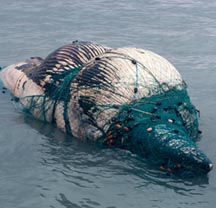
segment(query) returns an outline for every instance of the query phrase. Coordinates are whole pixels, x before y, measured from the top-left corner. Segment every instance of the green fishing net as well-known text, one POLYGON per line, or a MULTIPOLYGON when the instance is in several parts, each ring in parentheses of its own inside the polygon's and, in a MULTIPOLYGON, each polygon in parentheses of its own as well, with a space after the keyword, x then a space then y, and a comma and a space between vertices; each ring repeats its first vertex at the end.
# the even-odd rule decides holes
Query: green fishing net
MULTIPOLYGON (((185 167, 191 167, 209 171, 210 160, 200 151, 195 142, 199 135, 197 110, 191 102, 187 92, 186 85, 177 71, 171 64, 161 57, 151 52, 138 49, 125 48, 127 49, 104 50, 92 57, 84 63, 78 62, 73 66, 67 66, 65 70, 54 71, 49 68, 49 77, 43 70, 43 77, 45 85, 40 86, 44 88, 44 94, 37 95, 18 98, 23 110, 46 122, 53 122, 60 128, 73 136, 95 141, 100 144, 111 147, 118 147, 129 150, 137 154, 154 160, 168 168, 185 167)), ((51 55, 51 60, 47 59, 46 63, 51 63, 54 67, 51 55)), ((36 80, 40 85, 40 80, 36 80)))

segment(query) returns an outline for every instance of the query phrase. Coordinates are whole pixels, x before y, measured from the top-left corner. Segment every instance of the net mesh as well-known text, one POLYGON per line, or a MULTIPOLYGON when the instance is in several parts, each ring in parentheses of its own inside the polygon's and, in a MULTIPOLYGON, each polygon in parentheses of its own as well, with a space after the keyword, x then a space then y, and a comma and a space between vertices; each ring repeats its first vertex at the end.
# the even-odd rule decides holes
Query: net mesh
MULTIPOLYGON (((80 115, 85 114, 89 123, 102 131, 103 136, 113 129, 116 123, 121 123, 122 128, 131 129, 133 125, 138 124, 146 125, 146 129, 159 124, 172 124, 176 130, 179 128, 184 129, 187 134, 193 139, 197 138, 198 134, 198 125, 197 112, 195 108, 192 104, 186 90, 186 86, 177 71, 172 66, 171 70, 165 59, 158 63, 158 57, 148 53, 144 59, 151 63, 143 63, 143 60, 138 57, 136 53, 131 56, 118 51, 110 51, 89 62, 83 67, 79 66, 64 70, 52 74, 52 78, 46 86, 45 94, 21 98, 24 111, 33 114, 38 118, 45 121, 56 121, 56 117, 55 113, 57 105, 63 115, 64 129, 71 129, 70 125, 68 111, 68 106, 76 105, 80 111, 80 115), (56 84, 61 80, 58 86, 56 84), (52 83, 55 83, 54 88, 52 83), (133 56, 136 56, 136 60, 133 56)), ((117 135, 118 130, 115 134, 117 138, 121 138, 121 133, 117 135)), ((71 130, 66 131, 72 134, 71 130)))
MULTIPOLYGON (((184 153, 190 156, 192 160, 200 160, 192 150, 197 147, 194 141, 199 135, 198 125, 197 110, 191 102, 186 89, 186 85, 177 71, 169 62, 158 55, 151 52, 139 49, 127 48, 122 49, 108 50, 82 64, 63 70, 59 70, 57 74, 52 72, 52 78, 44 85, 46 89, 44 94, 36 96, 31 96, 19 98, 24 111, 34 115, 37 118, 44 121, 55 122, 59 128, 76 137, 93 140, 99 143, 110 147, 115 146, 130 150, 141 155, 150 156, 165 159, 168 154, 170 159, 174 155, 184 158, 184 153)), ((206 156, 199 152, 200 155, 206 160, 206 156)), ((46 72, 43 72, 43 77, 46 77, 46 72)))

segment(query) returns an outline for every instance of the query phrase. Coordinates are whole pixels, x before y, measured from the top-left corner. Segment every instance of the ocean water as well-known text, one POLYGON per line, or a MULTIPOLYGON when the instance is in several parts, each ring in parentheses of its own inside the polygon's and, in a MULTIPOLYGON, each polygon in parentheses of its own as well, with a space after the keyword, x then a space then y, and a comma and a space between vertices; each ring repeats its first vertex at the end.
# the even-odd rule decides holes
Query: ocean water
MULTIPOLYGON (((113 47, 133 46, 151 50, 163 56, 172 62, 180 72, 187 83, 189 92, 192 100, 201 113, 200 122, 200 128, 203 132, 202 137, 198 144, 216 166, 216 140, 215 135, 216 111, 216 2, 212 0, 137 0, 131 1, 79 0, 39 0, 35 1, 21 0, 0 0, 0 66, 4 66, 26 58, 30 56, 39 56, 44 57, 57 48, 74 40, 85 40, 98 42, 113 47)), ((39 208, 43 207, 56 208, 138 208, 142 207, 167 208, 213 208, 216 203, 216 179, 215 168, 206 176, 201 176, 186 179, 182 177, 168 176, 154 167, 149 166, 146 161, 126 151, 107 149, 102 149, 96 146, 78 141, 64 134, 53 126, 39 122, 17 111, 10 100, 10 95, 3 91, 0 96, 0 207, 5 208, 39 208)))

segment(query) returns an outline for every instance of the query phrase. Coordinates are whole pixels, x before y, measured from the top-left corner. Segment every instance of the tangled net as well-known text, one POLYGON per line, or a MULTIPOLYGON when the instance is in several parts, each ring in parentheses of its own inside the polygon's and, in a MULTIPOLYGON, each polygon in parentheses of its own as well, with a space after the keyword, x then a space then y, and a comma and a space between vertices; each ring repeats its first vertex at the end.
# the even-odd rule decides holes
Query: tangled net
POLYGON ((18 98, 23 110, 33 115, 37 118, 44 121, 56 123, 58 127, 67 133, 79 138, 92 140, 104 145, 123 148, 147 157, 159 158, 160 162, 167 161, 168 167, 174 160, 175 166, 179 161, 179 157, 190 165, 194 162, 201 159, 205 161, 204 165, 209 164, 209 162, 205 155, 199 150, 194 141, 199 136, 197 110, 191 102, 186 89, 186 85, 177 71, 167 60, 156 54, 145 50, 133 48, 127 48, 111 49, 100 45, 87 42, 73 42, 73 43, 62 47, 58 49, 51 54, 36 67, 25 67, 21 68, 27 77, 43 89, 43 93, 37 95, 21 97, 18 98))

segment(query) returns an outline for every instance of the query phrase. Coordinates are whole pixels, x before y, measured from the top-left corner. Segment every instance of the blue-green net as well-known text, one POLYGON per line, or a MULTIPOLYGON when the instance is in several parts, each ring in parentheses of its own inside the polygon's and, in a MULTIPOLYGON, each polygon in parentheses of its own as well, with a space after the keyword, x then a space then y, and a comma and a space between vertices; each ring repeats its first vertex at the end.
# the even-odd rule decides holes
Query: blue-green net
MULTIPOLYGON (((90 124, 89 126, 93 127, 101 131, 101 135, 95 139, 97 143, 111 147, 118 147, 129 150, 137 154, 150 159, 166 168, 189 168, 195 170, 209 171, 209 167, 210 161, 196 145, 195 142, 199 135, 197 110, 191 102, 184 82, 180 83, 181 86, 170 87, 165 84, 159 84, 159 81, 152 89, 149 85, 149 95, 138 99, 136 95, 139 86, 144 85, 138 82, 138 62, 132 58, 120 54, 115 54, 112 56, 97 58, 86 65, 81 65, 53 74, 51 82, 46 83, 46 87, 45 94, 41 95, 24 97, 28 104, 22 107, 24 111, 33 114, 36 110, 38 113, 37 117, 41 120, 55 122, 56 119, 55 114, 56 107, 61 103, 63 107, 62 111, 65 129, 67 133, 73 135, 70 124, 69 112, 71 111, 69 103, 73 102, 77 102, 81 114, 85 114, 85 122, 90 124), (130 101, 118 104, 114 103, 104 104, 96 101, 97 94, 101 93, 101 89, 106 90, 113 94, 116 98, 126 96, 118 94, 113 85, 106 81, 104 74, 109 78, 109 73, 113 73, 113 76, 117 76, 115 73, 115 68, 112 64, 113 59, 123 61, 130 61, 136 68, 135 76, 137 81, 134 87, 134 98, 130 101), (100 114, 110 111, 116 112, 114 116, 110 117, 102 126, 97 123, 97 118, 100 114), (83 95, 79 95, 79 91, 83 89, 91 89, 92 98, 89 94, 83 95), (103 66, 103 71, 99 71, 101 66, 103 66), (46 117, 51 114, 50 118, 46 117)), ((141 66, 143 70, 149 70, 141 66)), ((122 83, 124 86, 128 83, 122 83)))

